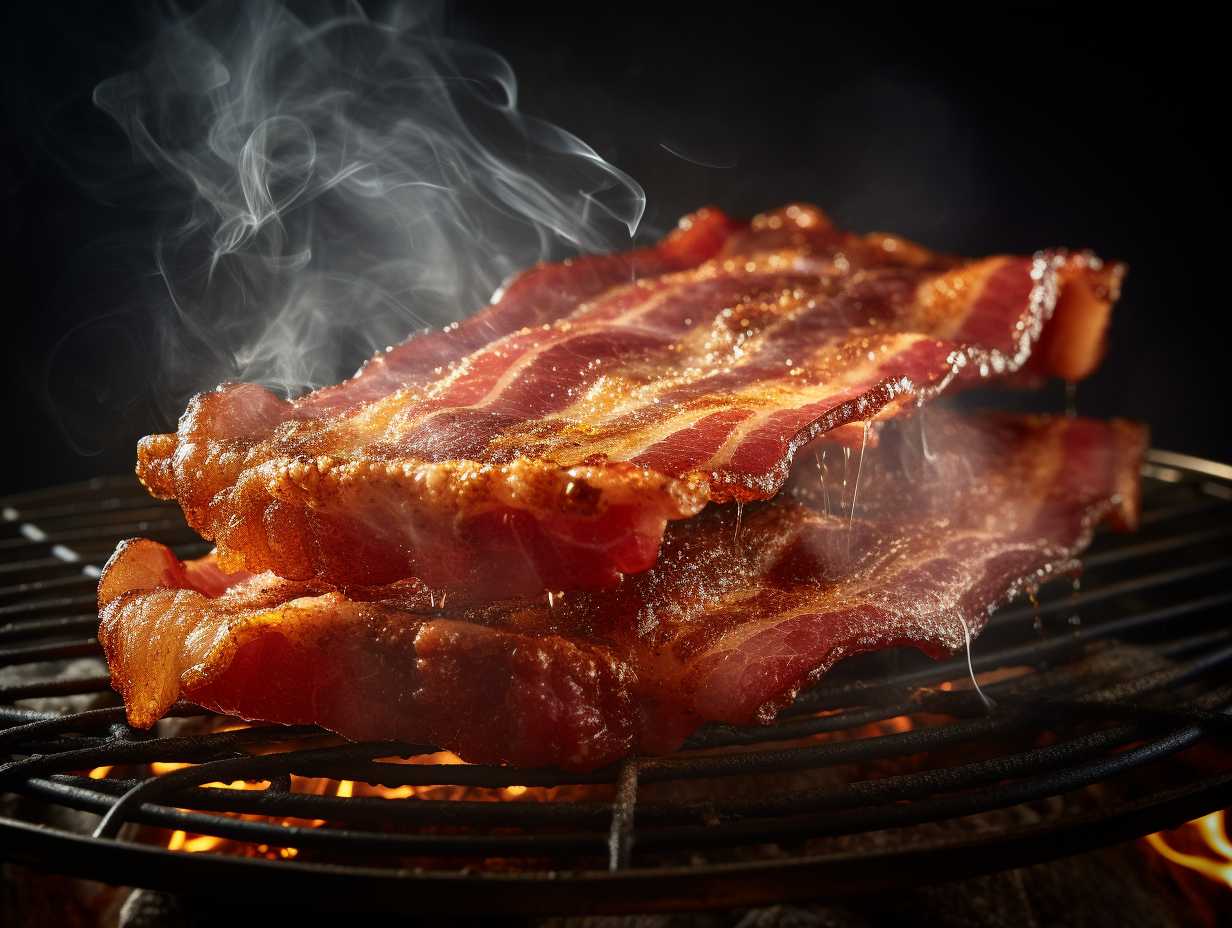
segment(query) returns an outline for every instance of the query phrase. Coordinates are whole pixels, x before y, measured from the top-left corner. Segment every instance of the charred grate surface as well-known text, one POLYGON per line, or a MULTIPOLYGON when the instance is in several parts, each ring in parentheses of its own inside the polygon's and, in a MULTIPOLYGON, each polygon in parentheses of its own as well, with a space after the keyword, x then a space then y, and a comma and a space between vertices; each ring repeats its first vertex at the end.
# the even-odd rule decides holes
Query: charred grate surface
POLYGON ((128 728, 99 657, 94 600, 98 569, 120 538, 141 535, 169 543, 182 558, 206 553, 173 506, 151 501, 130 478, 108 478, 0 499, 0 856, 90 878, 193 893, 226 880, 232 891, 272 903, 295 891, 351 908, 416 908, 421 911, 589 912, 728 906, 853 893, 1003 869, 1150 833, 1232 804, 1232 626, 1232 467, 1153 451, 1144 470, 1144 528, 1134 536, 1101 535, 1086 558, 1082 584, 1055 583, 1038 600, 1003 610, 975 645, 971 662, 995 708, 988 710, 970 687, 966 656, 936 664, 907 651, 848 660, 767 728, 709 727, 675 756, 637 759, 587 775, 434 762, 434 746, 345 742, 313 727, 255 726, 235 729, 206 711, 182 704, 150 733, 128 728), (382 786, 382 795, 319 794, 299 788, 305 778, 382 786), (219 852, 190 853, 166 847, 173 831, 225 839, 219 852), (248 789, 206 787, 242 781, 248 789))

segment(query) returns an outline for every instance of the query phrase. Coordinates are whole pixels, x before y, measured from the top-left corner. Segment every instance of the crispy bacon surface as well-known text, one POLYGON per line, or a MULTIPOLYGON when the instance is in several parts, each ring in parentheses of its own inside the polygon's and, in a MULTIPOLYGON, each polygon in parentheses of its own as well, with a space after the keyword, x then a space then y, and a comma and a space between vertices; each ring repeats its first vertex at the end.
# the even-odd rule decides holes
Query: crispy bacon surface
POLYGON ((1066 418, 987 417, 977 420, 929 419, 927 454, 910 428, 894 429, 859 465, 856 499, 841 497, 835 466, 799 470, 787 495, 746 509, 737 523, 735 507, 711 507, 697 518, 669 525, 658 565, 608 591, 488 603, 471 590, 445 598, 414 581, 339 592, 266 574, 222 574, 213 558, 183 565, 161 544, 138 540, 124 543, 109 563, 100 584, 101 632, 111 671, 134 725, 147 728, 178 698, 246 718, 319 723, 351 738, 431 742, 475 761, 588 769, 635 751, 670 751, 703 721, 764 722, 840 659, 862 651, 909 644, 935 656, 953 651, 981 629, 994 607, 1022 589, 1072 569, 1098 520, 1129 528, 1137 519, 1137 475, 1146 435, 1137 425, 1066 418))
POLYGON ((138 475, 155 496, 178 499, 193 527, 216 543, 222 566, 338 585, 384 584, 414 576, 437 588, 509 596, 549 590, 609 588, 654 564, 666 522, 695 515, 708 502, 766 500, 780 489, 797 450, 821 435, 859 444, 859 420, 887 419, 959 378, 1000 375, 1022 368, 1043 331, 1050 352, 1036 361, 1036 373, 1081 377, 1095 365, 1123 271, 1086 254, 1046 253, 969 261, 945 258, 896 237, 842 233, 814 208, 792 206, 740 228, 715 210, 698 213, 656 249, 536 268, 515 281, 494 305, 450 330, 419 336, 371 362, 353 379, 289 403, 254 385, 229 385, 193 399, 175 434, 150 436, 140 445, 138 475), (1059 325, 1068 333, 1063 345, 1046 334, 1059 325))

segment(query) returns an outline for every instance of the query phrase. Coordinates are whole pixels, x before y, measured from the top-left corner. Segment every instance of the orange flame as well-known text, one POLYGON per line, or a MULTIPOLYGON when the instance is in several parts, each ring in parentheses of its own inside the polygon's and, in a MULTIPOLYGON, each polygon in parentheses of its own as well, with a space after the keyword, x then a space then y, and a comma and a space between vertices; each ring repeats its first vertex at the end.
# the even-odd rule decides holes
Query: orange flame
POLYGON ((879 726, 885 734, 900 734, 908 732, 914 729, 915 724, 909 716, 903 715, 899 715, 882 721, 879 726))
MULTIPOLYGON (((450 784, 385 786, 352 780, 339 780, 291 775, 291 792, 303 795, 376 798, 391 800, 413 799, 443 801, 520 802, 548 802, 564 800, 605 798, 611 791, 610 785, 574 785, 547 787, 512 785, 501 787, 482 787, 450 784)), ((252 845, 223 838, 175 830, 165 842, 168 849, 187 853, 222 852, 277 859, 295 857, 301 852, 293 847, 252 845)), ((900 734, 929 724, 930 715, 896 715, 845 732, 828 732, 791 738, 789 743, 807 743, 900 734)), ((373 758, 378 763, 393 765, 461 765, 467 762, 448 750, 408 758, 392 756, 373 758)), ((291 826, 321 827, 327 823, 322 819, 276 818, 247 813, 223 813, 238 819, 291 826)), ((208 782, 200 788, 246 790, 264 790, 270 787, 269 781, 208 782)), ((149 765, 152 774, 160 776, 192 766, 186 763, 156 762, 149 765)), ((112 766, 96 768, 88 773, 91 778, 100 779, 112 774, 112 766)), ((992 682, 1017 674, 1002 672, 980 676, 981 682, 992 682)), ((942 689, 961 688, 967 683, 961 680, 957 685, 943 684, 942 689)), ((229 724, 224 730, 245 727, 241 724, 229 724)))
POLYGON ((1177 866, 1196 872, 1227 887, 1232 889, 1232 844, 1226 830, 1225 811, 1218 811, 1190 822, 1178 829, 1168 832, 1160 832, 1147 836, 1145 840, 1160 855, 1177 866), (1200 854, 1179 850, 1175 844, 1178 838, 1199 844, 1208 853, 1200 854))
MULTIPOLYGON (((562 788, 533 788, 517 785, 500 788, 488 788, 447 785, 433 785, 388 787, 349 780, 336 780, 292 775, 292 792, 309 795, 348 797, 359 796, 388 799, 419 799, 494 801, 516 800, 527 801, 549 801, 557 797, 562 788)), ((288 859, 298 856, 299 850, 293 847, 272 847, 268 845, 241 845, 224 838, 174 830, 166 842, 167 849, 189 853, 220 851, 260 856, 272 859, 288 859)), ((386 757, 376 759, 385 763, 415 765, 459 765, 467 763, 451 752, 442 751, 408 758, 386 757)), ((274 818, 246 813, 223 813, 239 819, 291 825, 321 826, 326 823, 323 819, 274 818)), ((227 783, 217 781, 203 784, 201 788, 247 790, 264 790, 269 788, 269 781, 238 781, 227 783)), ((149 765, 152 774, 160 776, 193 766, 187 763, 171 762, 154 762, 149 765)), ((101 766, 87 772, 91 779, 103 779, 112 774, 113 766, 101 766)))

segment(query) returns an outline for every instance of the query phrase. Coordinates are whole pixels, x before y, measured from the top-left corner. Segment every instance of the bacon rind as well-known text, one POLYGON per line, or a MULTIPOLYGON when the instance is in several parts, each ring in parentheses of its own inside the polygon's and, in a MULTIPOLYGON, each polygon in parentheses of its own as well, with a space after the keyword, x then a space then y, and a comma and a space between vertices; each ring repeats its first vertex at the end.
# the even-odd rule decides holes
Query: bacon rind
POLYGON ((413 576, 446 590, 484 585, 492 598, 549 589, 603 589, 653 564, 666 522, 694 515, 706 502, 765 500, 779 490, 799 449, 828 433, 844 434, 854 423, 888 419, 941 392, 952 380, 1005 375, 1023 369, 1060 296, 1070 348, 1049 350, 1057 372, 1072 374, 1093 367, 1122 269, 1061 252, 963 263, 884 236, 859 237, 835 230, 817 210, 791 206, 741 231, 714 210, 694 218, 686 232, 633 258, 598 258, 533 270, 492 307, 452 331, 416 338, 373 362, 353 380, 289 404, 256 387, 235 384, 193 399, 175 435, 150 436, 139 447, 138 475, 154 495, 179 500, 191 525, 215 543, 227 570, 272 571, 286 578, 345 584, 382 584, 413 576), (624 273, 645 274, 631 284, 610 286, 624 273))
POLYGON ((979 632, 998 603, 1059 573, 1071 572, 1099 520, 1130 528, 1137 520, 1137 475, 1146 432, 1129 423, 1034 417, 991 417, 975 425, 942 418, 927 424, 937 451, 911 456, 913 435, 899 428, 861 467, 860 501, 826 498, 816 477, 797 474, 788 496, 737 514, 717 508, 669 527, 660 564, 611 591, 490 604, 470 594, 441 595, 413 582, 343 593, 265 575, 220 577, 211 558, 183 566, 161 544, 127 541, 109 562, 100 585, 101 639, 132 724, 147 728, 178 698, 243 717, 291 723, 314 722, 356 739, 396 739, 445 747, 472 761, 589 769, 633 752, 669 752, 702 722, 763 723, 840 660, 863 651, 909 644, 935 657, 954 651, 979 632))

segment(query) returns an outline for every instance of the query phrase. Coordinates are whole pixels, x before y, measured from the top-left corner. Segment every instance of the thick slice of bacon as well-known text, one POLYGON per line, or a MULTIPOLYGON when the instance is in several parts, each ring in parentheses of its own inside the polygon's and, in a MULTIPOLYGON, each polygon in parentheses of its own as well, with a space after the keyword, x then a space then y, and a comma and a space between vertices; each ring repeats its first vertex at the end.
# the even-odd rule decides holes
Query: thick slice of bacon
POLYGON ((223 566, 339 585, 384 584, 414 576, 442 590, 481 589, 491 598, 549 590, 608 588, 653 565, 666 522, 695 515, 708 502, 765 500, 780 490, 797 450, 822 435, 858 446, 861 420, 887 419, 940 391, 955 378, 1001 375, 1022 369, 1042 332, 1049 347, 1034 372, 1080 378, 1094 366, 1124 269, 1084 254, 1055 252, 967 261, 939 256, 898 238, 841 232, 814 208, 792 206, 739 227, 714 210, 696 214, 656 249, 537 268, 515 281, 489 309, 449 330, 417 337, 375 360, 350 381, 289 403, 254 385, 231 385, 193 399, 175 434, 150 436, 140 444, 138 475, 155 496, 178 499, 193 527, 215 542, 223 566), (1062 345, 1047 334, 1057 325, 1067 333, 1062 345))
POLYGON ((630 753, 671 751, 702 722, 763 723, 846 655, 906 644, 936 656, 954 651, 979 632, 995 607, 1016 593, 1073 569, 1097 522, 1107 518, 1119 529, 1135 525, 1144 430, 1132 424, 1067 418, 989 417, 977 420, 929 419, 927 454, 911 428, 895 429, 848 472, 851 496, 842 496, 836 462, 798 473, 787 495, 743 509, 717 507, 668 528, 659 564, 607 591, 487 604, 466 591, 443 597, 415 582, 340 592, 271 575, 221 575, 213 558, 183 565, 161 544, 127 541, 109 562, 100 584, 101 639, 132 724, 147 728, 178 698, 235 715, 291 723, 314 722, 355 739, 397 739, 446 747, 473 761, 590 769, 630 753))

